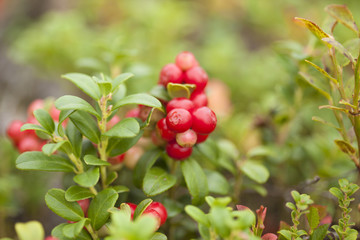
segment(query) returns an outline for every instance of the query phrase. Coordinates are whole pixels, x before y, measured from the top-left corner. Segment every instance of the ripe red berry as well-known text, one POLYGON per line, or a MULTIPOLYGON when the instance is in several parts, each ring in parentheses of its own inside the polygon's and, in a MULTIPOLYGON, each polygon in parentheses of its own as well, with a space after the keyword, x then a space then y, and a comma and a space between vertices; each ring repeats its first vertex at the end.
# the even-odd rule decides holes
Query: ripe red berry
POLYGON ((159 134, 162 138, 163 139, 167 141, 171 141, 171 140, 175 139, 176 133, 170 130, 167 125, 166 120, 166 118, 161 118, 157 123, 157 130, 159 134))
POLYGON ((157 222, 156 229, 156 230, 159 229, 160 225, 161 227, 161 217, 158 212, 153 209, 146 209, 143 213, 142 215, 147 215, 155 218, 157 222))
POLYGON ((24 123, 22 121, 18 120, 13 120, 8 127, 6 132, 10 139, 11 138, 15 144, 19 143, 22 138, 24 137, 24 132, 23 134, 20 130, 24 123))
POLYGON ((149 210, 155 210, 159 215, 161 220, 160 224, 162 225, 166 222, 167 216, 167 211, 163 204, 162 204, 159 202, 152 202, 147 208, 144 212, 148 211, 149 210))
POLYGON ((195 108, 198 108, 209 105, 208 104, 208 100, 206 95, 204 91, 197 91, 193 92, 190 98, 190 99, 193 103, 195 108))
POLYGON ((176 108, 168 112, 168 113, 166 117, 166 123, 169 129, 177 133, 183 132, 191 128, 192 124, 192 117, 189 111, 180 108, 176 108))
POLYGON ((131 219, 133 219, 134 213, 137 206, 136 204, 132 203, 125 203, 130 207, 131 213, 131 219))
POLYGON ((49 111, 50 116, 51 116, 54 121, 59 122, 59 118, 60 114, 61 111, 57 109, 54 105, 52 105, 49 111))
POLYGON ((180 53, 179 53, 176 58, 175 62, 178 67, 184 71, 185 71, 191 68, 199 65, 196 59, 192 53, 190 52, 185 51, 180 53))
POLYGON ((26 152, 29 151, 41 151, 41 149, 43 145, 39 140, 37 137, 29 135, 30 136, 26 136, 22 139, 20 141, 18 145, 18 149, 20 153, 26 152))
POLYGON ((208 77, 206 73, 201 67, 197 66, 190 69, 185 72, 185 83, 190 84, 195 84, 196 86, 196 91, 203 91, 206 86, 208 82, 208 77))
POLYGON ((202 107, 197 109, 193 112, 193 124, 192 129, 196 132, 200 134, 210 134, 215 128, 217 123, 217 119, 215 114, 210 108, 206 107, 202 107))
POLYGON ((187 158, 191 155, 192 151, 192 148, 190 147, 181 147, 176 141, 172 141, 167 144, 166 149, 167 154, 172 158, 176 160, 183 160, 187 158))
POLYGON ((44 107, 44 100, 42 99, 37 99, 33 101, 32 101, 30 105, 28 107, 27 112, 29 117, 32 116, 33 116, 33 112, 38 109, 43 109, 44 107))
POLYGON ((90 199, 85 199, 81 200, 77 201, 77 202, 80 206, 85 215, 87 214, 87 211, 90 204, 90 199))
POLYGON ((177 133, 176 136, 176 141, 180 146, 185 147, 191 147, 197 143, 197 135, 192 129, 188 129, 188 130, 182 133, 177 133))
POLYGON ((49 236, 44 239, 46 240, 60 240, 58 238, 51 236, 49 236))
POLYGON ((106 127, 108 130, 110 129, 119 122, 121 121, 119 120, 121 120, 119 116, 115 115, 107 122, 106 127))
POLYGON ((125 157, 125 153, 122 154, 114 157, 109 158, 108 161, 109 162, 113 165, 119 164, 123 162, 125 157))
POLYGON ((168 103, 166 107, 166 111, 169 112, 174 109, 177 108, 185 109, 189 111, 191 113, 194 109, 194 103, 190 100, 186 98, 175 98, 168 102, 168 103))
POLYGON ((160 74, 159 82, 158 83, 166 87, 168 83, 182 83, 183 79, 183 74, 180 68, 174 64, 171 63, 164 66, 161 71, 160 74))
POLYGON ((205 141, 207 140, 205 139, 207 139, 209 135, 197 134, 197 142, 195 143, 201 143, 205 141))
POLYGON ((135 108, 135 109, 130 110, 126 113, 125 118, 134 117, 139 117, 140 111, 140 109, 139 108, 135 108))

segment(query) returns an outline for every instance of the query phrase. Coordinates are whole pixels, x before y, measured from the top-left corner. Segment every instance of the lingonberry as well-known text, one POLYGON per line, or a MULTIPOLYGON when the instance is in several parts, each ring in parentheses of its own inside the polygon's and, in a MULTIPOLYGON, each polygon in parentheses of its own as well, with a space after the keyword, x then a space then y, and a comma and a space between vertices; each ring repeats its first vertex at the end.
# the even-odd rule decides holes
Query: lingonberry
POLYGON ((157 130, 153 131, 151 133, 151 139, 153 144, 157 146, 161 146, 165 144, 166 142, 160 135, 159 131, 157 130))
POLYGON ((155 218, 157 222, 156 229, 156 230, 159 229, 160 225, 161 227, 161 217, 158 212, 153 209, 146 209, 143 213, 142 215, 147 215, 155 218))
POLYGON ((32 101, 30 105, 28 107, 27 112, 29 117, 32 116, 33 116, 33 112, 38 109, 43 109, 44 107, 44 100, 42 99, 37 99, 33 101, 32 101))
POLYGON ((207 139, 209 135, 198 134, 197 132, 197 139, 196 143, 201 143, 205 141, 207 140, 205 139, 207 139))
POLYGON ((176 141, 180 146, 185 147, 191 147, 197 143, 197 135, 192 129, 188 129, 187 131, 181 133, 177 133, 176 136, 176 141))
POLYGON ((123 162, 126 167, 130 169, 134 169, 141 156, 143 155, 144 151, 145 150, 141 147, 137 146, 134 146, 128 150, 125 154, 125 156, 123 162))
POLYGON ((110 157, 108 160, 108 162, 109 162, 113 165, 119 164, 123 162, 125 157, 125 153, 114 157, 110 157))
POLYGON ((215 128, 216 127, 217 119, 215 114, 210 108, 206 107, 202 107, 195 110, 194 111, 192 116, 193 118, 193 122, 192 129, 196 132, 200 134, 208 134, 212 132, 215 128))
POLYGON ((119 122, 121 121, 119 120, 121 120, 119 116, 115 115, 107 122, 106 127, 108 130, 110 129, 119 122))
POLYGON ((167 144, 166 149, 167 154, 172 158, 176 160, 183 160, 187 158, 191 155, 192 152, 192 148, 190 147, 181 147, 176 141, 172 141, 167 144))
POLYGON ((8 127, 6 132, 8 136, 12 139, 15 144, 19 143, 22 138, 24 137, 24 132, 23 134, 20 130, 24 123, 22 121, 18 120, 13 120, 8 127))
POLYGON ((85 199, 81 200, 77 201, 77 202, 80 206, 85 215, 87 215, 87 211, 90 204, 90 199, 85 199))
POLYGON ((26 152, 29 151, 41 151, 41 149, 43 145, 39 140, 37 137, 29 135, 30 136, 26 136, 22 139, 20 141, 18 145, 18 149, 20 153, 26 152))
POLYGON ((190 99, 193 103, 195 108, 198 108, 209 105, 208 104, 208 99, 204 91, 197 91, 193 92, 190 98, 190 99))
POLYGON ((140 109, 139 108, 135 108, 135 109, 130 110, 126 113, 125 118, 134 117, 139 117, 140 111, 140 109))
POLYGON ((176 108, 168 112, 168 113, 166 117, 166 123, 169 129, 177 133, 183 132, 191 128, 192 124, 192 117, 190 113, 190 112, 185 109, 177 108, 176 108))
POLYGON ((134 213, 137 206, 136 204, 132 203, 125 203, 130 207, 131 215, 131 219, 133 219, 134 213))
POLYGON ((177 108, 185 109, 189 111, 191 113, 194 109, 194 103, 190 100, 186 98, 175 98, 168 102, 168 103, 166 107, 166 111, 169 112, 174 109, 177 108))
POLYGON ((160 224, 163 225, 165 222, 167 218, 167 211, 163 204, 162 204, 159 202, 152 202, 146 209, 144 212, 144 213, 148 210, 155 210, 159 215, 161 220, 160 224))
POLYGON ((183 74, 181 70, 177 65, 171 63, 166 65, 162 68, 162 69, 160 73, 159 84, 160 84, 166 87, 168 83, 178 83, 178 84, 182 83, 183 79, 183 74))
POLYGON ((163 118, 157 122, 157 130, 162 139, 163 139, 167 141, 171 141, 171 140, 175 139, 176 133, 175 133, 169 129, 166 122, 166 118, 163 118))
POLYGON ((196 59, 192 53, 187 51, 186 51, 179 53, 176 58, 175 62, 178 67, 184 71, 185 71, 191 68, 199 65, 196 59))
POLYGON ((46 240, 60 240, 58 238, 51 236, 49 236, 44 239, 46 240))
POLYGON ((196 86, 195 92, 196 91, 203 91, 206 86, 208 81, 208 77, 206 73, 201 67, 197 66, 186 71, 185 74, 184 79, 185 83, 190 84, 195 84, 196 86))
POLYGON ((54 105, 52 105, 49 111, 50 116, 51 116, 54 121, 59 122, 60 113, 61 111, 57 109, 54 105))

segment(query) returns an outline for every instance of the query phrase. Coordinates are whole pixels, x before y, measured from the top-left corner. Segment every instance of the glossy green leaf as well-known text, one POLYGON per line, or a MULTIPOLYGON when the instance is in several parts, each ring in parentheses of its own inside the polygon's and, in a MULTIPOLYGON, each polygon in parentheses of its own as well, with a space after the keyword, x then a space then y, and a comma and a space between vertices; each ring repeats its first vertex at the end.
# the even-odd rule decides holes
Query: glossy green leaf
POLYGON ((158 149, 155 149, 148 151, 143 154, 136 165, 133 174, 133 181, 135 186, 139 188, 142 188, 144 178, 149 169, 155 164, 156 160, 160 157, 161 153, 162 152, 158 149))
POLYGON ((74 170, 74 166, 66 159, 59 156, 52 155, 52 156, 45 155, 44 153, 40 152, 26 152, 22 154, 16 159, 16 166, 18 169, 25 170, 38 170, 43 171, 66 172, 73 172, 74 170))
POLYGON ((197 85, 189 84, 184 84, 168 83, 167 86, 167 91, 170 97, 173 98, 190 98, 191 93, 193 92, 196 86, 197 85))
POLYGON ((81 111, 77 111, 71 115, 70 119, 81 133, 91 141, 98 145, 100 137, 100 132, 96 123, 89 113, 88 115, 88 113, 81 111))
POLYGON ((67 137, 68 138, 72 148, 75 155, 75 156, 79 157, 81 156, 82 146, 82 136, 81 132, 80 132, 72 121, 69 121, 66 128, 65 133, 67 137))
POLYGON ((101 94, 102 96, 106 96, 111 92, 113 88, 112 86, 112 82, 110 81, 109 81, 108 77, 107 77, 102 74, 102 78, 100 79, 96 77, 93 77, 93 79, 95 79, 100 89, 101 94))
POLYGON ((106 161, 104 161, 98 158, 93 155, 86 155, 84 158, 84 160, 87 165, 96 166, 110 166, 111 164, 106 161))
POLYGON ((306 215, 309 225, 311 230, 316 229, 320 222, 319 212, 317 208, 310 206, 309 211, 306 215))
POLYGON ((165 236, 163 233, 157 232, 149 239, 152 240, 167 240, 166 234, 165 236))
POLYGON ((36 221, 29 221, 31 222, 21 223, 16 223, 15 225, 15 229, 19 240, 43 240, 45 236, 44 230, 40 222, 36 221))
POLYGON ((55 101, 55 104, 56 108, 62 111, 67 110, 79 110, 87 112, 95 116, 99 119, 100 119, 100 116, 98 112, 96 112, 94 108, 87 102, 81 98, 75 96, 67 95, 66 95, 59 98, 55 101))
POLYGON ((325 224, 318 227, 318 228, 314 230, 314 231, 310 236, 309 240, 314 240, 325 239, 329 225, 327 224, 325 224))
POLYGON ((95 230, 99 230, 107 221, 110 215, 110 214, 107 210, 113 207, 118 199, 118 195, 114 189, 108 188, 98 193, 93 200, 92 200, 88 209, 88 216, 91 220, 91 224, 92 226, 95 230))
POLYGON ((210 223, 209 220, 204 212, 200 209, 196 207, 191 205, 187 205, 185 208, 185 212, 192 218, 199 223, 200 223, 208 227, 210 227, 210 223))
POLYGON ((87 170, 87 171, 77 175, 73 178, 74 182, 75 182, 81 186, 86 187, 91 187, 95 186, 98 181, 100 177, 99 168, 95 167, 95 168, 87 170))
POLYGON ((140 126, 138 122, 135 118, 125 118, 112 127, 111 129, 103 134, 104 136, 120 138, 129 138, 136 137, 137 135, 140 131, 140 126))
POLYGON ((138 135, 132 138, 121 138, 123 139, 116 138, 112 138, 110 139, 107 151, 108 155, 111 157, 117 156, 124 153, 128 150, 135 145, 142 136, 143 135, 143 131, 140 131, 138 135))
POLYGON ((82 220, 84 216, 84 214, 80 206, 77 202, 70 202, 65 199, 65 191, 58 189, 53 188, 49 190, 45 196, 45 201, 47 205, 53 212, 67 220, 76 222, 82 220))
POLYGON ((82 90, 82 91, 95 100, 99 100, 101 96, 100 94, 100 90, 98 86, 93 79, 89 76, 84 74, 76 73, 70 73, 62 76, 64 78, 69 80, 82 90))
MULTIPOLYGON (((330 35, 324 32, 318 25, 311 21, 307 19, 295 17, 294 20, 299 23, 306 27, 309 30, 320 40, 324 38, 330 38, 330 35)), ((329 46, 328 43, 327 45, 329 46)))
POLYGON ((67 189, 65 193, 65 199, 68 201, 72 202, 90 198, 94 197, 94 194, 87 188, 82 187, 75 185, 67 189))
POLYGON ((332 4, 333 5, 329 5, 325 8, 325 12, 326 11, 339 22, 346 26, 347 27, 352 30, 357 34, 359 33, 358 27, 357 26, 354 20, 353 16, 351 12, 347 7, 346 5, 342 5, 332 4))
POLYGON ((168 93, 166 88, 162 85, 157 85, 155 86, 150 90, 150 94, 155 97, 159 99, 163 100, 167 102, 171 100, 171 98, 168 93))
POLYGON ((79 235, 85 224, 87 220, 85 219, 83 219, 78 222, 69 224, 65 226, 64 227, 62 231, 65 236, 71 238, 75 238, 79 235))
POLYGON ((129 192, 129 188, 125 186, 119 185, 115 186, 111 186, 112 190, 113 189, 118 193, 129 192))
POLYGON ((51 133, 45 129, 41 126, 33 124, 32 124, 27 123, 23 125, 20 130, 22 131, 31 130, 39 131, 45 133, 50 136, 51 136, 51 133))
POLYGON ((118 177, 118 173, 114 171, 110 172, 107 176, 105 183, 107 185, 109 185, 115 181, 118 177))
POLYGON ((136 220, 136 218, 137 218, 142 215, 142 214, 146 209, 153 201, 152 199, 145 199, 139 203, 136 208, 134 214, 133 219, 136 220))
MULTIPOLYGON (((75 240, 74 238, 69 238, 64 235, 63 231, 66 226, 70 224, 68 223, 63 223, 57 226, 52 230, 51 235, 59 239, 60 240, 75 240)), ((76 238, 76 240, 89 240, 93 240, 89 233, 84 229, 82 229, 80 233, 76 238)))
POLYGON ((344 199, 344 195, 340 189, 335 187, 331 187, 333 188, 330 188, 329 192, 338 199, 340 200, 344 199))
POLYGON ((154 97, 147 94, 134 94, 125 97, 119 101, 114 105, 113 110, 115 110, 123 106, 131 104, 143 105, 160 109, 160 110, 164 110, 162 109, 162 105, 160 101, 154 97))
POLYGON ((54 121, 48 112, 43 109, 37 109, 33 112, 35 117, 42 127, 48 131, 48 132, 53 133, 55 130, 55 126, 54 121))
POLYGON ((192 197, 192 203, 195 205, 201 204, 204 200, 204 196, 208 195, 208 184, 206 176, 202 168, 194 159, 190 158, 186 160, 181 162, 181 167, 184 178, 188 189, 192 197))
POLYGON ((143 189, 144 193, 148 196, 153 196, 157 195, 166 191, 172 187, 176 184, 176 177, 166 172, 164 169, 155 167, 156 168, 151 168, 146 174, 143 181, 143 189))
POLYGON ((248 177, 258 183, 265 183, 268 179, 270 174, 269 173, 268 169, 261 164, 255 161, 247 160, 240 166, 240 170, 248 177))
POLYGON ((42 148, 42 152, 47 155, 49 156, 53 154, 56 151, 65 143, 67 142, 65 140, 57 143, 51 143, 45 144, 42 148))
POLYGON ((228 180, 222 175, 219 172, 205 169, 204 171, 206 175, 207 179, 209 192, 224 195, 228 194, 230 187, 228 180))
POLYGON ((130 73, 123 73, 114 78, 112 83, 113 87, 113 91, 115 91, 120 85, 124 83, 130 78, 134 76, 134 74, 130 73))

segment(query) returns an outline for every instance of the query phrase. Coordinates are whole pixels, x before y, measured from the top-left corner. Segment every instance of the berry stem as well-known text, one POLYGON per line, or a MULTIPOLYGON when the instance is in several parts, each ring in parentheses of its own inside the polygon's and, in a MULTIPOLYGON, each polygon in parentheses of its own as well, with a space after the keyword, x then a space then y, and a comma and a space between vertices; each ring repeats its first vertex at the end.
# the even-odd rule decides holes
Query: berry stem
POLYGON ((86 223, 86 228, 90 234, 93 240, 98 240, 99 238, 96 233, 92 227, 90 223, 88 223, 87 225, 86 223))

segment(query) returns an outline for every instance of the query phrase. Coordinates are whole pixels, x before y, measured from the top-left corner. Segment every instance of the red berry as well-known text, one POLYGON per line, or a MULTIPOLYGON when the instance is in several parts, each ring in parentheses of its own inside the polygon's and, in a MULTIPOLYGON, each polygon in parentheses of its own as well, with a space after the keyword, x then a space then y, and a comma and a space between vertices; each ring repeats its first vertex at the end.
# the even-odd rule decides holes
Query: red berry
POLYGON ((37 99, 33 101, 32 101, 30 105, 28 107, 27 112, 29 117, 34 116, 33 113, 35 110, 39 109, 43 109, 44 107, 44 100, 42 99, 37 99))
POLYGON ((161 224, 161 217, 158 212, 153 209, 146 209, 143 213, 142 215, 147 215, 155 218, 157 222, 156 230, 159 229, 159 228, 161 224))
POLYGON ((202 68, 197 66, 190 69, 185 72, 185 83, 190 84, 195 84, 196 86, 196 91, 202 91, 206 86, 208 82, 208 77, 206 73, 202 68))
POLYGON ((6 132, 8 136, 12 139, 15 144, 19 143, 22 138, 24 137, 24 132, 23 134, 20 130, 24 123, 22 121, 18 120, 13 120, 8 127, 6 132))
POLYGON ((183 79, 183 74, 180 68, 174 64, 170 63, 172 64, 168 64, 163 67, 160 73, 159 84, 164 86, 166 87, 168 83, 182 83, 183 79))
POLYGON ((114 157, 109 158, 108 161, 109 162, 113 165, 119 164, 123 162, 125 157, 125 153, 122 154, 114 157))
POLYGON ((207 139, 209 135, 197 134, 197 142, 195 143, 201 143, 205 141, 207 140, 205 139, 207 139))
POLYGON ((121 120, 119 116, 115 115, 107 122, 106 127, 108 130, 110 129, 119 122, 121 121, 119 120, 121 120))
POLYGON ((167 144, 166 149, 167 154, 172 158, 176 160, 183 160, 187 158, 191 155, 192 151, 192 148, 190 147, 181 147, 176 141, 172 141, 167 144))
POLYGON ((159 202, 152 202, 147 208, 144 212, 150 210, 155 210, 159 215, 161 219, 160 225, 161 224, 162 226, 165 222, 167 218, 167 211, 163 204, 162 204, 159 202))
POLYGON ((167 141, 171 141, 171 140, 175 139, 176 133, 175 133, 169 129, 166 122, 166 118, 163 118, 157 122, 157 129, 159 134, 162 138, 163 139, 167 141))
POLYGON ((140 111, 140 109, 139 108, 135 108, 135 109, 130 110, 126 113, 125 118, 134 117, 139 117, 140 111))
POLYGON ((52 105, 49 111, 50 116, 51 116, 54 121, 59 122, 60 113, 61 111, 57 109, 54 105, 52 105))
POLYGON ((60 240, 58 238, 51 236, 49 236, 44 239, 46 240, 60 240))
POLYGON ((189 111, 191 113, 194 109, 194 103, 190 100, 186 98, 175 98, 168 102, 168 103, 166 107, 166 111, 169 112, 174 109, 177 108, 185 109, 189 111))
POLYGON ((215 114, 210 108, 206 107, 202 107, 197 109, 193 112, 193 124, 192 129, 196 132, 200 134, 208 134, 212 132, 215 128, 217 123, 217 119, 215 114))
POLYGON ((157 131, 152 131, 151 134, 151 139, 154 145, 159 146, 161 146, 165 144, 166 142, 160 135, 159 130, 155 130, 157 131))
POLYGON ((133 219, 134 214, 135 210, 137 207, 137 205, 133 203, 125 203, 130 207, 131 213, 131 219, 133 219))
POLYGON ((169 129, 177 133, 183 132, 191 128, 192 124, 192 117, 189 111, 180 108, 176 108, 168 112, 168 113, 166 117, 166 123, 169 129))
POLYGON ((197 143, 197 135, 193 130, 189 129, 188 130, 182 133, 177 133, 176 136, 176 141, 180 146, 185 147, 191 147, 197 143))
POLYGON ((175 61, 177 66, 184 71, 185 71, 191 68, 199 65, 196 59, 192 53, 190 52, 185 51, 178 54, 175 61))
POLYGON ((85 199, 81 200, 77 201, 77 202, 80 206, 85 215, 87 214, 87 211, 90 203, 90 199, 85 199))
POLYGON ((18 149, 20 153, 26 152, 29 151, 41 151, 41 149, 43 145, 39 140, 37 137, 28 135, 30 136, 26 136, 22 139, 20 141, 18 145, 18 149))
MULTIPOLYGON (((36 125, 40 125, 36 118, 33 116, 29 116, 26 122, 27 123, 36 125)), ((37 136, 35 130, 26 130, 24 131, 25 135, 29 135, 33 136, 37 138, 37 136)))
POLYGON ((197 91, 193 92, 190 98, 190 99, 193 103, 195 108, 198 108, 209 105, 208 104, 208 100, 206 95, 204 91, 197 91))

